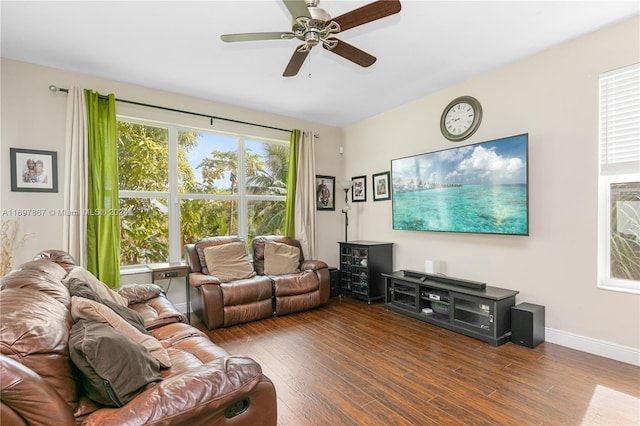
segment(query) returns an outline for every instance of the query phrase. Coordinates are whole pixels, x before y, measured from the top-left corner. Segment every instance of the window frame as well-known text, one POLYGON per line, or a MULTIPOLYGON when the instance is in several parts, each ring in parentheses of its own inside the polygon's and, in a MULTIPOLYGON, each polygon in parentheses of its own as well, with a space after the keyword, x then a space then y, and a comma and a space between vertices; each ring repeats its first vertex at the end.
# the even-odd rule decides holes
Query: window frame
MULTIPOLYGON (((232 200, 237 202, 238 226, 238 235, 248 243, 249 220, 248 213, 248 203, 254 201, 279 201, 286 202, 286 195, 262 195, 248 194, 246 190, 247 181, 245 161, 239 161, 244 158, 247 140, 263 143, 290 146, 290 140, 250 135, 166 122, 123 115, 116 115, 116 121, 166 129, 168 133, 168 191, 145 191, 119 190, 119 198, 151 198, 166 199, 168 207, 168 244, 169 262, 178 262, 183 260, 183 247, 181 247, 181 214, 180 205, 182 200, 190 200, 197 199, 217 201, 225 201, 232 200), (179 193, 178 163, 179 131, 198 133, 206 133, 236 138, 238 159, 237 164, 238 185, 236 194, 179 193)), ((120 265, 125 268, 134 267, 138 265, 120 265)))
POLYGON ((640 64, 633 64, 622 68, 602 73, 599 77, 599 125, 598 148, 599 157, 598 170, 598 223, 597 246, 597 285, 599 289, 630 293, 640 294, 640 280, 630 280, 611 277, 611 225, 612 221, 611 194, 611 184, 640 181, 640 172, 636 172, 640 161, 640 118, 633 113, 640 110, 640 64), (615 86, 615 79, 630 72, 637 73, 629 91, 623 85, 615 86), (632 123, 622 117, 612 105, 617 106, 621 112, 630 106, 632 113, 626 115, 633 117, 632 123), (632 135, 630 139, 619 130, 623 121, 626 133, 632 135), (613 79, 614 87, 609 86, 609 79, 613 79), (631 98, 631 103, 626 101, 631 98), (624 108, 619 105, 624 103, 624 108))

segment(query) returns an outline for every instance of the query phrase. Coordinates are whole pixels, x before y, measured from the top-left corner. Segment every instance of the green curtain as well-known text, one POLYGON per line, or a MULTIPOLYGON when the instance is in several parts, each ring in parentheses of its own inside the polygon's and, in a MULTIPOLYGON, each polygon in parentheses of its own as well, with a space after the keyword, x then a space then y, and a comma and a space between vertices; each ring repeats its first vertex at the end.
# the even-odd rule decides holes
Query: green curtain
POLYGON ((285 226, 284 233, 286 237, 295 238, 295 201, 296 187, 298 168, 298 157, 300 137, 301 131, 293 128, 290 140, 290 147, 288 167, 287 186, 287 192, 285 210, 285 226))
POLYGON ((87 269, 99 279, 111 287, 116 287, 120 285, 120 230, 118 178, 117 143, 117 131, 114 94, 103 96, 89 90, 85 90, 85 96, 87 107, 88 137, 88 205, 87 228, 87 269))

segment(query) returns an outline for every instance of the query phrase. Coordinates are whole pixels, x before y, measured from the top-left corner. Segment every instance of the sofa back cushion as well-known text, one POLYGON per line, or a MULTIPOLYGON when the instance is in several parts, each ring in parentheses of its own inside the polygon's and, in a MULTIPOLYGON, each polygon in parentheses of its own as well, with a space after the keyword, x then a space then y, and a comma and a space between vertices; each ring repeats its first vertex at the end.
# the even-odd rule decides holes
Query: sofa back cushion
POLYGON ((245 243, 239 241, 225 244, 209 246, 204 249, 206 263, 209 274, 216 277, 223 283, 243 279, 250 278, 256 275, 256 274, 249 260, 245 243))
POLYGON ((265 275, 265 245, 266 241, 271 241, 295 247, 299 249, 299 265, 304 259, 304 258, 300 243, 297 240, 282 236, 271 235, 267 236, 256 236, 252 241, 254 268, 257 274, 261 275, 265 275))
POLYGON ((282 243, 278 243, 273 241, 267 240, 265 242, 264 259, 264 273, 267 275, 279 275, 292 274, 300 272, 300 249, 294 246, 282 243))
POLYGON ((40 260, 30 261, 20 266, 2 279, 0 283, 0 290, 23 288, 41 292, 52 297, 66 307, 70 306, 70 297, 68 289, 61 282, 62 278, 67 274, 64 268, 51 260, 42 259, 40 260))
POLYGON ((68 253, 64 251, 60 250, 46 250, 39 253, 35 256, 33 260, 49 259, 60 265, 62 267, 67 271, 67 273, 71 271, 76 264, 75 259, 68 253))

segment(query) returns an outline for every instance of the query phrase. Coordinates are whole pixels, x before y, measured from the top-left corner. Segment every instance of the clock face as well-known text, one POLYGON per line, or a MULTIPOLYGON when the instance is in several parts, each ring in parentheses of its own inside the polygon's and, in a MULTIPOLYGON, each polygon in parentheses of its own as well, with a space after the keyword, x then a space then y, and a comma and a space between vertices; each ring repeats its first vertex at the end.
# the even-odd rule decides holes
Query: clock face
POLYGON ((448 139, 452 141, 460 141, 468 138, 476 131, 482 118, 482 109, 480 104, 475 98, 468 96, 462 96, 451 101, 444 110, 442 115, 440 125, 442 134, 448 139))
POLYGON ((456 104, 447 111, 445 117, 445 125, 448 132, 454 136, 458 136, 462 134, 470 128, 475 118, 475 112, 473 106, 466 102, 461 102, 456 104))

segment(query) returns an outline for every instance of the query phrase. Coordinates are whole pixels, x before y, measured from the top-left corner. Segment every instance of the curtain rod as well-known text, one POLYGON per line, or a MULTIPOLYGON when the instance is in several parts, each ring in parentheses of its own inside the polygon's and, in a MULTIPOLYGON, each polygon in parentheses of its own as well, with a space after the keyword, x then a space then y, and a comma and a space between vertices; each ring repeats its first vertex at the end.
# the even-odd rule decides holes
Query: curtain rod
MULTIPOLYGON (((238 120, 215 116, 208 114, 197 113, 183 110, 160 106, 145 103, 115 98, 116 101, 129 104, 175 112, 197 116, 210 118, 210 124, 213 125, 213 119, 248 125, 280 131, 292 133, 292 130, 269 126, 255 123, 238 120)), ((65 88, 59 88, 53 84, 49 86, 49 90, 53 92, 59 91, 67 94, 69 90, 65 88)), ((107 96, 99 95, 102 98, 108 98, 107 96)))

